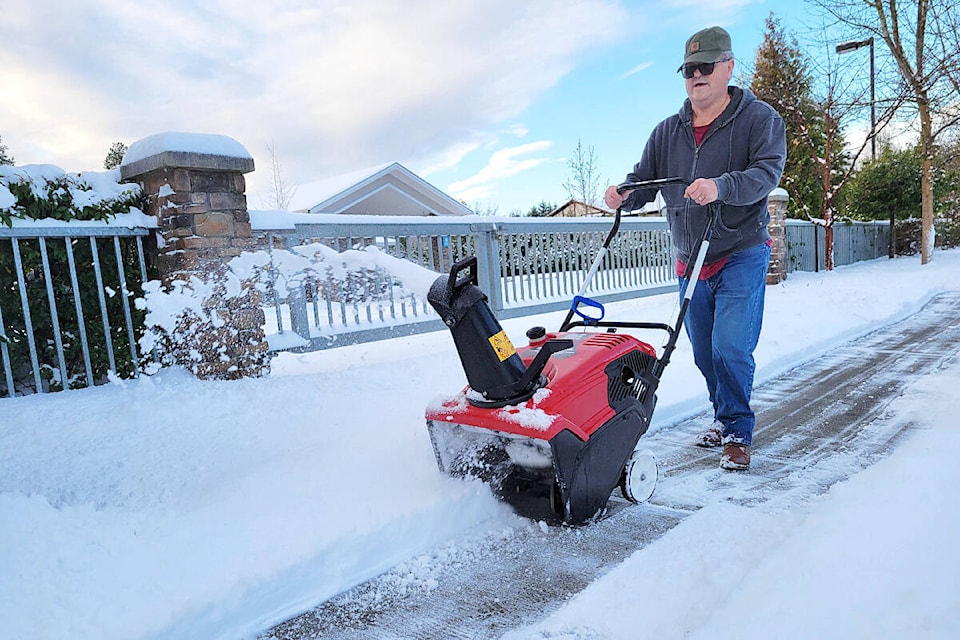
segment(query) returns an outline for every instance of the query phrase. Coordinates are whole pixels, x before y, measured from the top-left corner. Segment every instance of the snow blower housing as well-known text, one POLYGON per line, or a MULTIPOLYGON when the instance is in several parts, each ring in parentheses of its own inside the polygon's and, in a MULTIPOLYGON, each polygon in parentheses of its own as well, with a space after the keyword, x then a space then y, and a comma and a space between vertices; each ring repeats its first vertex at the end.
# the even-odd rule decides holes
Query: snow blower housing
MULTIPOLYGON (((478 287, 476 259, 472 256, 454 264, 448 276, 440 276, 432 286, 427 299, 451 331, 468 383, 457 395, 434 402, 426 409, 426 422, 440 471, 457 477, 475 476, 488 483, 497 495, 523 516, 578 525, 603 512, 612 491, 619 485, 626 499, 639 503, 651 496, 657 480, 657 463, 648 453, 634 451, 641 436, 647 431, 654 409, 660 376, 671 355, 693 287, 688 285, 675 325, 640 322, 601 322, 577 311, 577 304, 598 305, 579 294, 558 333, 537 326, 527 331, 528 342, 517 351, 488 306, 485 294, 478 287), (669 336, 659 359, 653 347, 631 335, 616 332, 618 327, 665 330, 669 336), (606 332, 568 331, 577 326, 605 327, 606 332), (571 323, 574 311, 584 319, 571 323)), ((699 258, 691 268, 699 272, 712 224, 707 224, 699 258)), ((601 252, 591 270, 593 274, 604 256, 601 252)), ((620 211, 607 243, 616 233, 620 211)))

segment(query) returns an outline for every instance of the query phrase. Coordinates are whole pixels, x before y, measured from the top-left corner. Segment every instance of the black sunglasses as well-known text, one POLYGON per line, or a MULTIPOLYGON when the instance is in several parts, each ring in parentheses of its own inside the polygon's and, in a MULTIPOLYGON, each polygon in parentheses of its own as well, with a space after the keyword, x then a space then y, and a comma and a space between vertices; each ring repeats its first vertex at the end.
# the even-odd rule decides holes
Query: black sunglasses
POLYGON ((694 77, 695 71, 699 71, 701 76, 710 76, 714 71, 715 65, 720 62, 725 62, 729 60, 728 58, 712 62, 688 63, 681 66, 677 71, 686 79, 690 79, 694 77))

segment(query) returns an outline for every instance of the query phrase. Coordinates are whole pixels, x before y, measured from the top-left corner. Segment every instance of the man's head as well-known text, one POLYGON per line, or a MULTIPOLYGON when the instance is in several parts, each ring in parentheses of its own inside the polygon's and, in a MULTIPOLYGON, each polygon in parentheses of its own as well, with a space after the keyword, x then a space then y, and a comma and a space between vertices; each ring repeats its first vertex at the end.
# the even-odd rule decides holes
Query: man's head
POLYGON ((732 78, 734 66, 730 35, 718 25, 698 31, 686 41, 684 51, 684 63, 678 70, 685 78, 687 92, 695 107, 708 104, 725 97, 727 85, 732 78))

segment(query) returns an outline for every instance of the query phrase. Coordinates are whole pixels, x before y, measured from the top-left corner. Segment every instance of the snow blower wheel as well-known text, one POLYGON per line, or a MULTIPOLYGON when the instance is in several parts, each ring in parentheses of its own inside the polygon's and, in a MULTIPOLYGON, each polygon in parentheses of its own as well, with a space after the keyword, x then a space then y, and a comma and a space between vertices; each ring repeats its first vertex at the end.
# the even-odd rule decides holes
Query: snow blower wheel
POLYGON ((624 498, 633 503, 637 504, 645 502, 651 497, 655 490, 659 477, 659 465, 654 455, 648 450, 634 451, 628 460, 624 468, 620 483, 621 492, 624 498))

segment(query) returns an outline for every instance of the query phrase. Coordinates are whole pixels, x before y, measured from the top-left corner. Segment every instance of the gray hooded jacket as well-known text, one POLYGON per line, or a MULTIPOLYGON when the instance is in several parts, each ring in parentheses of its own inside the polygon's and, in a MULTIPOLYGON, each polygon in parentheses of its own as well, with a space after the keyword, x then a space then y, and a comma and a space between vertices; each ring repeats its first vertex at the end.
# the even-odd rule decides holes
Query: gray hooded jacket
MULTIPOLYGON (((713 234, 706 259, 707 264, 769 240, 767 197, 778 184, 783 171, 786 155, 785 128, 782 118, 773 108, 746 89, 730 86, 731 102, 714 122, 697 148, 692 125, 693 112, 688 98, 679 112, 656 125, 639 160, 625 182, 681 177, 690 183, 697 178, 714 178, 718 188, 718 200, 722 203, 720 219, 713 234)), ((709 209, 683 197, 684 185, 672 185, 660 189, 667 206, 666 213, 679 260, 689 263, 696 254, 709 209)), ((628 197, 623 206, 624 211, 636 209, 655 198, 655 191, 637 190, 628 197)))

